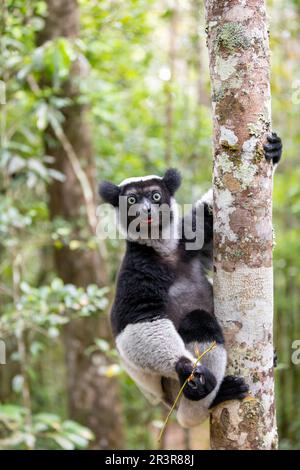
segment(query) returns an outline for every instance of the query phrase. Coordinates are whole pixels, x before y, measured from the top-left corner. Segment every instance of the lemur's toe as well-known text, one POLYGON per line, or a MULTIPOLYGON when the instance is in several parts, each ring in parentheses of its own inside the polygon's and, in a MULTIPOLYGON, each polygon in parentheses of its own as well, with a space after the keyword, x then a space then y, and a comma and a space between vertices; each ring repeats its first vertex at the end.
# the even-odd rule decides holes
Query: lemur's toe
POLYGON ((245 398, 249 395, 249 387, 245 381, 242 377, 230 376, 226 376, 223 381, 213 402, 211 403, 210 408, 212 408, 222 402, 230 400, 241 400, 245 398))
POLYGON ((183 383, 191 374, 193 370, 193 365, 191 361, 187 358, 182 356, 183 357, 180 357, 176 364, 175 369, 178 375, 180 382, 180 383, 184 384, 183 383))
POLYGON ((231 375, 227 375, 229 376, 225 376, 223 380, 220 388, 223 390, 230 389, 233 387, 238 387, 245 384, 245 381, 243 377, 231 375))
POLYGON ((212 390, 216 387, 217 381, 214 375, 204 366, 197 366, 193 373, 192 379, 188 381, 183 391, 184 395, 189 399, 195 401, 205 398, 208 394, 212 392, 212 390))
POLYGON ((264 145, 263 148, 264 146, 265 157, 267 161, 271 161, 275 164, 279 162, 281 158, 282 152, 282 142, 280 137, 274 132, 271 132, 273 133, 267 136, 267 141, 264 145))

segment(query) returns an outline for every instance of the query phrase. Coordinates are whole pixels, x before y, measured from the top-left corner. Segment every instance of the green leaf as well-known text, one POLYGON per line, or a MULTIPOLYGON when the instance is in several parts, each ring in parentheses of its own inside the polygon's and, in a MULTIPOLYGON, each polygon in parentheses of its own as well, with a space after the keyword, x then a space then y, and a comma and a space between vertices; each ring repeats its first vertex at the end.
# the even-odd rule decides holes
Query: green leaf
POLYGON ((53 440, 63 449, 66 450, 74 450, 75 448, 75 446, 73 442, 65 437, 60 435, 52 435, 53 440))
POLYGON ((40 130, 45 130, 48 124, 48 107, 46 103, 44 102, 42 102, 37 108, 36 112, 37 118, 37 128, 40 130))

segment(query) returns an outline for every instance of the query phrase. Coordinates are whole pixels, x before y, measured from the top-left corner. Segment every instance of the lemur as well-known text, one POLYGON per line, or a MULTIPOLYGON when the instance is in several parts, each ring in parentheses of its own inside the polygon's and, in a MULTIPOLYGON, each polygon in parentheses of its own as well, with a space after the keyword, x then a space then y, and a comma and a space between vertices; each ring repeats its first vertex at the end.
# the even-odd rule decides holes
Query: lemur
MULTIPOLYGON (((214 314, 212 285, 207 276, 213 260, 212 245, 213 236, 212 189, 195 203, 191 211, 187 216, 179 218, 174 194, 181 184, 181 175, 176 169, 168 169, 162 177, 154 175, 126 179, 118 185, 106 181, 101 183, 99 190, 102 199, 116 207, 120 227, 126 234, 126 251, 118 277, 115 298, 111 313, 111 322, 117 348, 126 370, 147 398, 154 404, 162 402, 170 408, 180 388, 193 371, 193 379, 186 383, 177 411, 177 420, 184 427, 191 427, 200 424, 208 415, 211 408, 226 400, 246 398, 248 387, 243 377, 225 375, 227 357, 222 330, 214 314), (192 249, 187 249, 188 240, 182 227, 187 222, 194 228, 204 231, 202 246, 192 249), (204 351, 212 342, 216 342, 216 347, 204 356, 200 363, 193 369, 196 358, 196 350, 204 351), (160 210, 166 206, 170 213, 169 222, 163 226, 160 210), (159 235, 153 239, 148 233, 154 227, 159 235), (170 237, 163 237, 168 228, 170 237), (134 229, 130 227, 138 219, 134 229)), ((281 159, 282 148, 281 139, 273 132, 264 147, 265 157, 275 165, 281 159)))

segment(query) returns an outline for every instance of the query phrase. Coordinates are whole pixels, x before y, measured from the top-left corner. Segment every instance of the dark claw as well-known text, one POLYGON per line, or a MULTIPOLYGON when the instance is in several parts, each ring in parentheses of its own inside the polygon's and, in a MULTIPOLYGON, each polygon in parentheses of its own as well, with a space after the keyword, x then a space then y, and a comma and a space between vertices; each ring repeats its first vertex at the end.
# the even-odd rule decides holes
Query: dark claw
POLYGON ((264 145, 264 149, 266 153, 281 149, 282 149, 282 144, 280 143, 271 144, 269 143, 264 145))
POLYGON ((220 389, 224 390, 237 386, 237 387, 245 384, 245 382, 243 378, 238 376, 225 376, 222 382, 220 389))
POLYGON ((267 142, 264 146, 265 157, 267 161, 271 161, 272 159, 273 164, 275 164, 279 162, 281 158, 282 152, 282 143, 280 137, 279 138, 275 132, 273 132, 273 133, 267 136, 267 142))
POLYGON ((230 376, 226 376, 224 379, 214 400, 210 406, 212 408, 222 402, 229 400, 234 400, 238 399, 240 400, 244 398, 248 395, 249 388, 245 381, 242 377, 230 376))

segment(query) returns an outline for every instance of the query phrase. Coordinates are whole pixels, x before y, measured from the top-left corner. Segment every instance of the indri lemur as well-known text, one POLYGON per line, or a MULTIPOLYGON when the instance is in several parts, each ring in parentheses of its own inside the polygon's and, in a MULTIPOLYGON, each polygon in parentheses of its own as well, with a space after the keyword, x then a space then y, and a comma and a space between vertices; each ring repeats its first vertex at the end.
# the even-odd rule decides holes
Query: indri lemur
MULTIPOLYGON (((242 377, 225 376, 227 358, 222 331, 214 314, 213 305, 213 288, 207 277, 207 270, 212 267, 212 241, 213 233, 212 202, 212 190, 203 196, 194 206, 190 214, 180 220, 174 195, 181 182, 180 172, 169 168, 163 177, 153 176, 126 179, 118 186, 110 182, 103 182, 100 186, 100 196, 116 208, 120 225, 127 234, 127 248, 118 278, 115 298, 111 314, 111 321, 117 347, 125 368, 147 398, 154 403, 163 402, 168 406, 173 403, 180 387, 191 373, 196 359, 195 346, 202 352, 213 342, 217 342, 217 347, 205 355, 195 371, 193 379, 186 384, 177 412, 177 419, 182 426, 189 427, 199 424, 207 417, 210 408, 223 401, 231 399, 242 399, 247 395, 248 387, 242 377), (184 230, 179 239, 174 236, 174 231, 168 239, 163 236, 166 228, 177 230, 186 222, 204 229, 204 240, 201 248, 188 250, 184 230), (163 226, 159 210, 164 204, 172 213, 167 227, 163 226), (148 235, 148 230, 157 224, 158 236, 154 240, 148 235), (129 226, 139 215, 140 219, 134 235, 129 226), (201 205, 203 212, 198 222, 198 210, 201 205), (129 211, 132 206, 138 208, 134 215, 129 211), (139 235, 142 229, 147 232, 145 238, 139 235), (126 203, 121 206, 122 195, 126 203)), ((278 164, 282 150, 281 140, 273 132, 264 148, 266 159, 278 164)))

